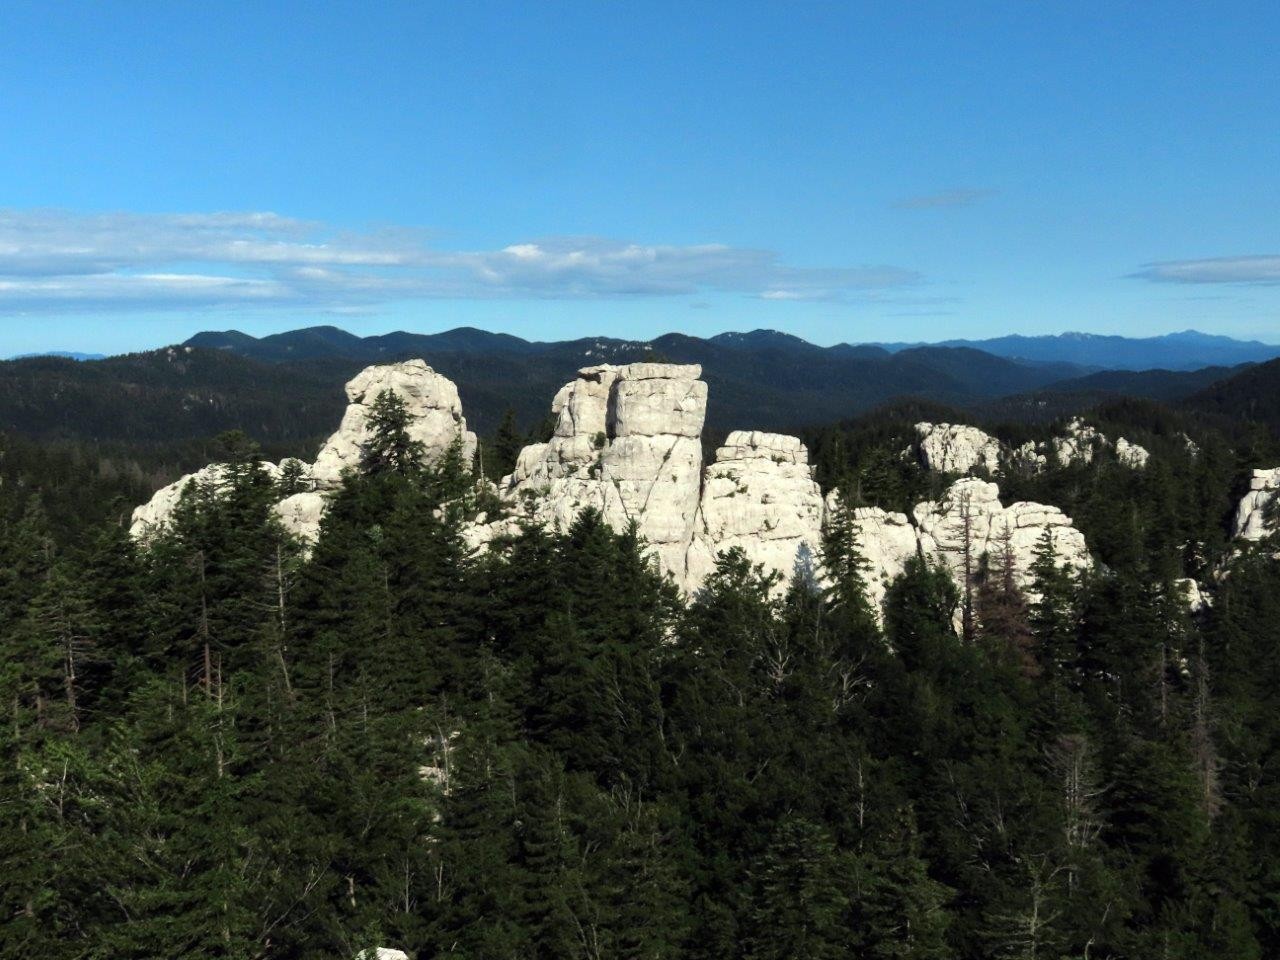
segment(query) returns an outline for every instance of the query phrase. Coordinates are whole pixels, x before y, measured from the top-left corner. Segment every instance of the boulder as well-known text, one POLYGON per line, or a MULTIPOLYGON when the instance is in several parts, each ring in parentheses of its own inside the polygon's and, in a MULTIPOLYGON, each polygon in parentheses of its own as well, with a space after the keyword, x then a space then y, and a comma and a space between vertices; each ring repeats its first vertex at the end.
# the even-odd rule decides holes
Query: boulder
POLYGON ((1252 474, 1249 491, 1243 496, 1237 508, 1233 524, 1233 534, 1236 538, 1251 541, 1261 540, 1273 532, 1267 521, 1267 514, 1280 489, 1280 467, 1269 469, 1255 469, 1252 474))
POLYGON ((980 467, 992 475, 1000 468, 1002 447, 999 440, 972 426, 957 424, 920 422, 915 425, 921 462, 925 468, 936 472, 967 474, 980 467))
POLYGON ((778 590, 783 591, 795 573, 814 581, 821 543, 823 499, 808 462, 807 450, 797 437, 753 431, 733 431, 717 451, 715 460, 708 466, 703 483, 694 539, 689 548, 684 587, 694 590, 714 568, 716 554, 738 547, 753 564, 761 564, 767 572, 781 574, 778 590))
POLYGON ((1201 613, 1212 605, 1211 598, 1194 578, 1182 578, 1173 582, 1186 601, 1188 611, 1194 614, 1201 613))
POLYGON ((1093 460, 1095 444, 1106 444, 1106 438, 1093 427, 1086 424, 1078 418, 1073 418, 1067 425, 1065 433, 1051 440, 1051 445, 1055 458, 1060 466, 1066 467, 1074 463, 1089 463, 1093 460))
POLYGON ((1124 438, 1120 437, 1116 442, 1115 449, 1118 461, 1122 464, 1133 469, 1140 469, 1145 468, 1149 460, 1150 454, 1145 448, 1124 438))
POLYGON ((390 391, 402 399, 411 420, 408 432, 413 439, 422 442, 428 459, 436 459, 460 440, 464 462, 470 463, 476 449, 477 441, 475 434, 467 430, 457 389, 453 382, 434 371, 423 360, 416 359, 393 364, 369 366, 345 385, 349 402, 339 428, 322 447, 312 471, 318 488, 330 490, 340 486, 343 471, 359 464, 361 446, 369 439, 368 422, 369 412, 377 396, 384 391, 390 391))
POLYGON ((1046 469, 1048 465, 1048 458, 1041 450, 1041 446, 1032 441, 1028 441, 1010 451, 1007 466, 1030 474, 1039 473, 1046 469))
POLYGON ((328 504, 327 495, 319 491, 304 491, 288 497, 273 507, 273 512, 285 530, 305 544, 314 544, 319 537, 320 526, 328 504))

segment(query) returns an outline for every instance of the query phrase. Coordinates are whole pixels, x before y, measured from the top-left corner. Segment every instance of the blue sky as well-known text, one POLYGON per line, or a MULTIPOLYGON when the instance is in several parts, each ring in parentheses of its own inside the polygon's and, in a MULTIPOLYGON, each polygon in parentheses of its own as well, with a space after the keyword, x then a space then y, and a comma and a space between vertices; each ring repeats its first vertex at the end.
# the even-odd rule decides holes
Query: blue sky
POLYGON ((362 333, 474 325, 543 340, 600 333, 632 337, 773 327, 822 343, 1085 331, 1146 335, 1190 327, 1280 342, 1280 7, 1273 3, 607 3, 0 3, 0 355, 59 347, 109 352, 177 341, 200 329, 277 330, 328 322, 362 333))

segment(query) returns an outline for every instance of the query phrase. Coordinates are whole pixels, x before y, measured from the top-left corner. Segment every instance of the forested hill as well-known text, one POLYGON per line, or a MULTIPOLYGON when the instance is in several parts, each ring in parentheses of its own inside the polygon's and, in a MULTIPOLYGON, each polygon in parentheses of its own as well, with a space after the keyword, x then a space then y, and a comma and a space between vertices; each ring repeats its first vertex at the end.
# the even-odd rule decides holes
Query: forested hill
POLYGON ((847 418, 895 398, 911 396, 975 410, 996 399, 1068 392, 1076 409, 1119 395, 1134 394, 1172 400, 1203 388, 1232 370, 1132 374, 1116 371, 1084 376, 1083 368, 1065 364, 1020 363, 967 348, 919 348, 890 354, 877 348, 849 347, 818 348, 794 338, 765 331, 703 339, 672 334, 647 343, 600 339, 537 345, 511 337, 466 330, 428 336, 404 335, 359 339, 330 327, 259 340, 235 334, 202 334, 183 346, 86 362, 48 356, 0 362, 0 430, 33 438, 160 447, 175 443, 202 443, 222 429, 243 429, 276 453, 309 456, 318 440, 331 431, 343 407, 342 384, 368 363, 421 357, 458 384, 469 422, 483 434, 494 431, 510 407, 523 431, 534 431, 544 418, 555 391, 583 365, 658 358, 701 364, 712 394, 707 423, 712 436, 743 427, 788 431, 847 418))
MULTIPOLYGON (((146 544, 130 542, 116 516, 94 506, 93 462, 28 459, 27 482, 0 482, 0 960, 154 958, 346 960, 380 948, 426 958, 662 958, 666 960, 987 960, 1003 956, 1059 960, 1259 960, 1280 955, 1280 766, 1280 567, 1272 541, 1244 551, 1228 540, 1227 519, 1248 467, 1274 463, 1275 447, 1248 449, 1206 427, 1187 443, 1185 418, 1150 404, 1115 404, 1102 421, 1149 445, 1151 460, 1138 470, 1105 455, 1005 481, 1007 498, 1058 504, 1079 522, 1097 562, 1087 574, 1071 574, 1043 540, 1025 591, 999 556, 977 558, 961 592, 951 574, 915 555, 873 611, 848 513, 833 512, 820 558, 831 575, 823 587, 803 575, 781 593, 732 550, 688 603, 645 562, 641 543, 587 511, 563 534, 530 528, 478 555, 463 544, 461 522, 492 507, 455 458, 428 465, 406 432, 403 408, 386 401, 309 554, 285 534, 270 509, 283 492, 242 434, 220 439, 221 479, 188 489, 171 523, 146 544), (85 509, 52 531, 45 506, 74 491, 85 509), (1192 610, 1181 577, 1198 579, 1210 602, 1192 610)), ((917 406, 820 431, 810 439, 823 484, 843 487, 850 507, 896 508, 945 481, 899 455, 917 406)))

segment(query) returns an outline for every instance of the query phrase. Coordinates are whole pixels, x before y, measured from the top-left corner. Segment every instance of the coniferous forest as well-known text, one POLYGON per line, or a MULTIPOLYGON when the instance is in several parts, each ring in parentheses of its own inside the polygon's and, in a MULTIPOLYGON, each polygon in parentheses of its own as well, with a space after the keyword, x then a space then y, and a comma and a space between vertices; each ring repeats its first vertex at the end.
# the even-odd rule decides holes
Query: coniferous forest
MULTIPOLYGON (((737 552, 723 553, 707 586, 686 604, 645 558, 642 541, 587 512, 560 535, 535 527, 479 556, 460 537, 476 489, 460 456, 427 463, 394 403, 384 403, 358 469, 350 472, 309 552, 284 533, 270 511, 280 494, 245 435, 220 437, 225 483, 189 485, 172 525, 145 546, 130 540, 120 504, 138 502, 141 474, 92 459, 7 441, 0 510, 0 959, 97 960, 202 958, 334 960, 380 947, 453 960, 838 960, 1263 958, 1280 956, 1280 568, 1273 543, 1233 550, 1225 530, 1254 441, 1203 431, 1194 455, 1170 436, 1141 473, 1104 460, 1009 483, 1008 495, 1060 504, 1085 531, 1099 563, 1086 577, 1070 575, 1046 542, 1036 557, 1034 591, 1020 591, 998 558, 985 558, 963 598, 950 576, 921 559, 909 563, 875 616, 844 515, 828 524, 822 581, 799 578, 782 594, 737 552), (1212 605, 1193 614, 1175 581, 1188 574, 1212 586, 1212 605)), ((847 502, 900 508, 938 481, 897 457, 901 439, 867 423, 820 430, 808 438, 823 486, 844 488, 847 502)), ((1112 412, 1145 421, 1151 436, 1166 427, 1144 407, 1112 412)))

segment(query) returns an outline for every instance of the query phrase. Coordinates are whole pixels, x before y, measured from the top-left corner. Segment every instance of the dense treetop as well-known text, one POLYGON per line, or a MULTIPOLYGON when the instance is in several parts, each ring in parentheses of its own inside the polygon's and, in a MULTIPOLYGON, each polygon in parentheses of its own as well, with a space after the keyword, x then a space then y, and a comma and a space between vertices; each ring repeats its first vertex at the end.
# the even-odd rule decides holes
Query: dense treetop
MULTIPOLYGON (((1232 552, 1225 523, 1245 469, 1273 454, 1266 441, 1199 428, 1194 457, 1179 435, 1187 423, 1139 404, 1107 413, 1154 452, 1149 469, 1133 472, 1108 459, 1003 481, 1008 496, 1059 504, 1076 518, 1101 563, 1086 579, 1065 572, 1047 540, 1037 553, 1033 590, 1018 591, 1004 556, 984 556, 964 590, 926 560, 913 561, 887 594, 881 623, 865 599, 862 559, 839 512, 828 522, 822 583, 794 583, 783 596, 737 552, 724 553, 706 587, 686 603, 654 570, 634 532, 612 530, 589 511, 562 534, 534 528, 480 556, 466 550, 458 530, 475 505, 467 466, 457 456, 426 464, 387 397, 359 470, 349 473, 309 554, 283 532, 269 510, 278 494, 245 435, 223 436, 215 450, 230 469, 223 485, 191 484, 171 528, 143 548, 127 539, 121 520, 146 476, 75 448, 6 444, 0 507, 0 958, 348 958, 371 946, 398 947, 419 958, 1153 958, 1280 956, 1280 650, 1280 568, 1271 543, 1232 552), (1193 616, 1173 581, 1189 574, 1212 586, 1212 608, 1193 616)), ((843 487, 848 503, 900 508, 945 482, 898 458, 908 418, 883 417, 817 431, 810 439, 823 485, 843 487)), ((511 417, 485 446, 499 469, 522 439, 511 417)))

